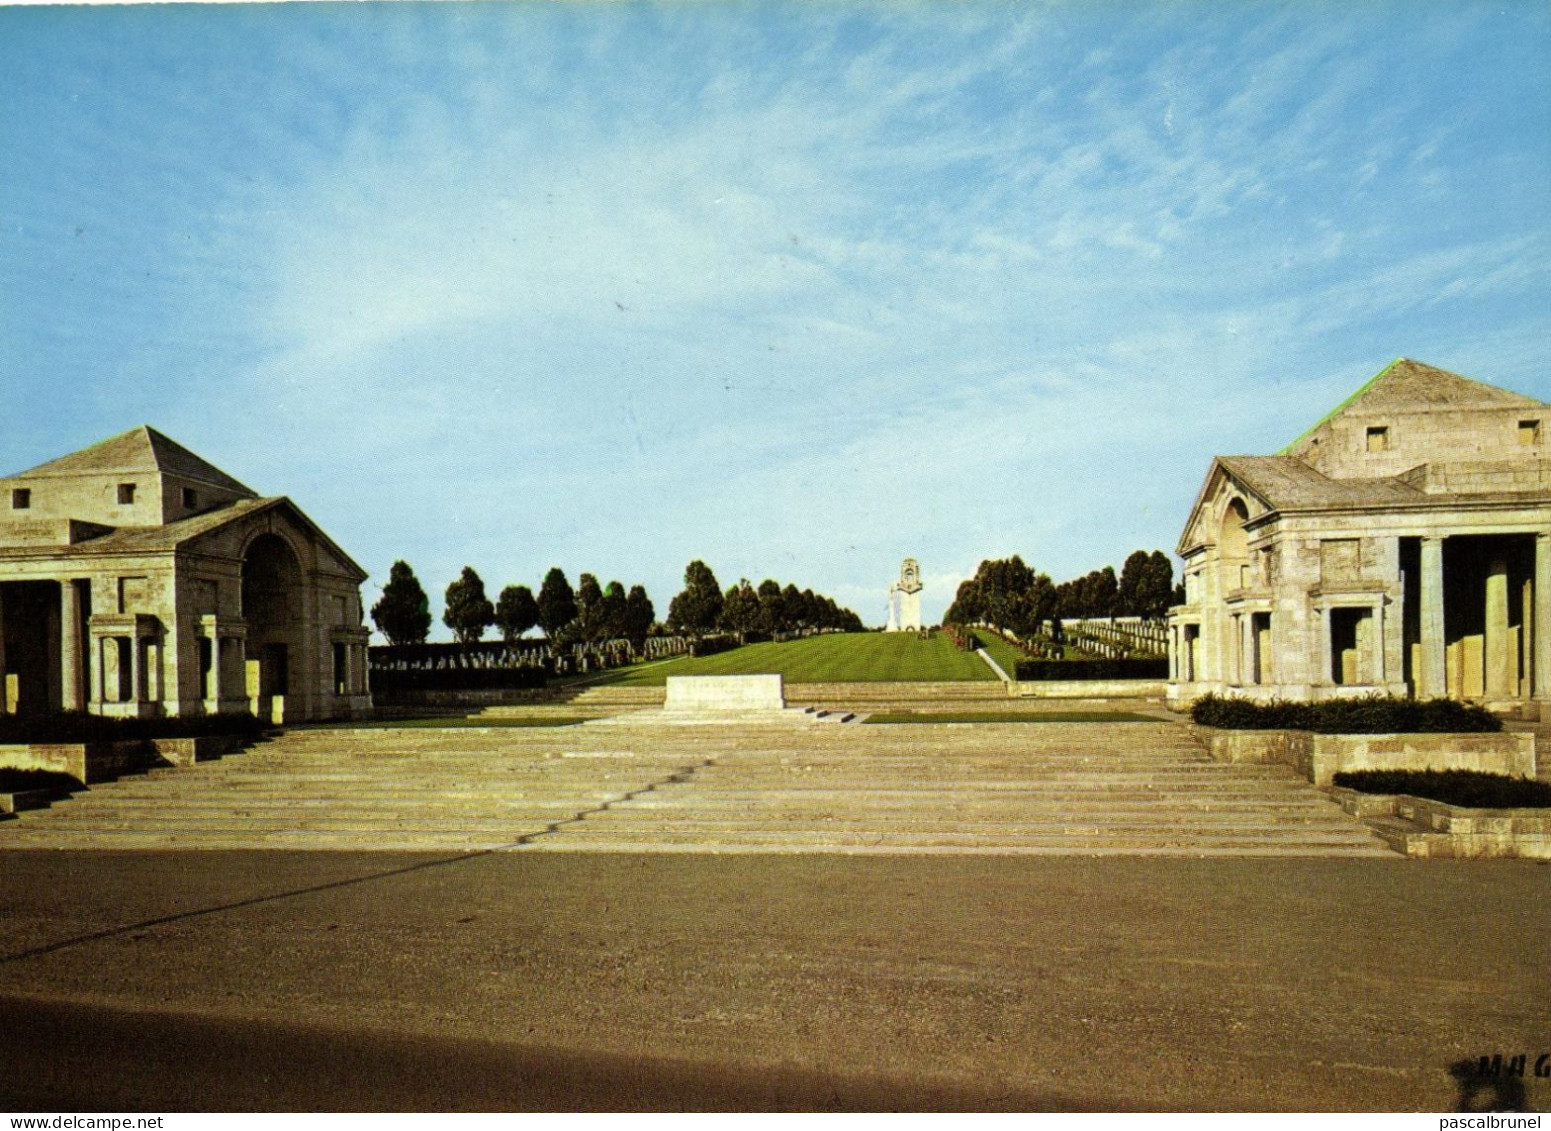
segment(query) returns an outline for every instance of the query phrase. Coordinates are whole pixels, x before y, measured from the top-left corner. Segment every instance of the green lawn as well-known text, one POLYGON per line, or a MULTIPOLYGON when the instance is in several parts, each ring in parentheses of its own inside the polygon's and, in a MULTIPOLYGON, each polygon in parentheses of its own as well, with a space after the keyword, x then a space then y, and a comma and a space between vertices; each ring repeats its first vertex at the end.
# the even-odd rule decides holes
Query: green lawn
POLYGON ((1009 678, 1016 678, 1016 664, 1022 659, 1028 658, 996 634, 985 630, 973 630, 976 637, 980 640, 991 657, 1006 673, 1009 678))
POLYGON ((597 681, 599 685, 662 685, 669 675, 781 674, 787 683, 992 680, 997 678, 986 663, 972 653, 961 652, 942 633, 923 641, 911 633, 857 633, 824 635, 779 643, 753 644, 708 657, 679 659, 631 668, 597 681))

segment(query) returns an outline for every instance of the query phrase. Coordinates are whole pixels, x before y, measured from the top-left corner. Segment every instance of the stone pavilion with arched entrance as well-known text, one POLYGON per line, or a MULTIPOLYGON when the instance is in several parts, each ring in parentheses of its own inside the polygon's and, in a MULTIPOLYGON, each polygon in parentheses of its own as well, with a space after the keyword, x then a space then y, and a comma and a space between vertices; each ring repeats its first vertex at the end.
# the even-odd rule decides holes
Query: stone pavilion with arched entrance
POLYGON ((144 426, 0 481, 0 712, 36 714, 64 710, 128 717, 183 716, 248 710, 277 722, 346 717, 369 708, 360 586, 367 574, 287 497, 263 497, 158 432, 144 426))
POLYGON ((1531 717, 1551 709, 1551 405, 1404 358, 1392 364, 1278 455, 1216 457, 1191 512, 1177 551, 1184 559, 1185 602, 1169 615, 1170 700, 1183 704, 1205 693, 1308 700, 1375 693, 1468 699, 1531 717))

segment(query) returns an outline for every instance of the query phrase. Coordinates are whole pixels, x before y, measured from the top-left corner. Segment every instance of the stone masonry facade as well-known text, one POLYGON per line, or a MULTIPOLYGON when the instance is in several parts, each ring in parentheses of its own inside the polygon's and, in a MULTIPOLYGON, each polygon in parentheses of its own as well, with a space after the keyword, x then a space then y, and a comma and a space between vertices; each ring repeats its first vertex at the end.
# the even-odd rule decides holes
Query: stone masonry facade
POLYGON ((370 708, 360 586, 367 575, 287 498, 264 498, 158 432, 145 426, 0 481, 0 712, 39 714, 67 710, 125 717, 183 716, 247 710, 276 721, 349 717, 370 708))
POLYGON ((1551 405, 1406 359, 1395 362, 1277 456, 1221 456, 1213 461, 1177 548, 1184 560, 1185 600, 1169 616, 1170 701, 1183 705, 1203 693, 1306 700, 1378 693, 1462 699, 1533 717, 1551 706, 1551 405))

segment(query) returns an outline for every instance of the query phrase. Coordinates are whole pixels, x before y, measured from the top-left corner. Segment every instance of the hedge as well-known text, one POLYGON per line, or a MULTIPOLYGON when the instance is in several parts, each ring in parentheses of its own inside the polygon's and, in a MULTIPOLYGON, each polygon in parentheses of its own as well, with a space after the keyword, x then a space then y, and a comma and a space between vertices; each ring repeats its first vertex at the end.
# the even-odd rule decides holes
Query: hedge
POLYGON ((1196 700, 1191 706, 1191 720, 1200 725, 1228 729, 1283 729, 1335 734, 1497 732, 1502 730, 1502 721, 1483 708, 1449 699, 1417 700, 1375 695, 1360 698, 1328 700, 1313 703, 1278 700, 1263 702, 1207 694, 1196 700))
POLYGON ((1533 780, 1469 770, 1383 770, 1337 772, 1332 784, 1365 793, 1390 795, 1403 794, 1461 807, 1490 809, 1551 807, 1551 785, 1533 780))
POLYGON ((57 795, 73 792, 82 788, 82 783, 70 775, 58 772, 34 769, 21 770, 9 768, 0 768, 0 793, 16 793, 40 790, 46 790, 57 795))
POLYGON ((155 739, 191 738, 232 735, 256 738, 266 727, 249 713, 160 718, 115 718, 77 712, 64 712, 44 715, 0 715, 0 744, 77 744, 155 739))
POLYGON ((539 666, 505 668, 373 669, 370 674, 371 692, 387 694, 415 691, 461 691, 545 688, 549 673, 539 666))
POLYGON ((704 657, 732 650, 741 646, 738 638, 734 636, 710 636, 693 641, 689 648, 689 655, 693 657, 704 657))
POLYGON ((1016 664, 1015 678, 1020 681, 1114 680, 1167 680, 1169 673, 1168 659, 1098 659, 1093 660, 1023 660, 1016 664))

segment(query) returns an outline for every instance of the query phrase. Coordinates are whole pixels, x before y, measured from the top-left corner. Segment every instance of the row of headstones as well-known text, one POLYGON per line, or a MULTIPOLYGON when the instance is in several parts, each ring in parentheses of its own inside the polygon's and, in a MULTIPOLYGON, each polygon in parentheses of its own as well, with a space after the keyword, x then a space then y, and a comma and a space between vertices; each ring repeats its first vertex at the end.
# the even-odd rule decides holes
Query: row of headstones
POLYGON ((504 649, 451 650, 419 662, 400 660, 382 665, 397 670, 498 670, 529 667, 546 667, 560 674, 600 670, 620 666, 640 660, 652 660, 685 654, 692 643, 687 637, 648 637, 639 650, 630 641, 622 638, 598 642, 580 642, 554 647, 546 640, 509 644, 504 649))
POLYGON ((1093 651, 1106 658, 1122 658, 1128 654, 1139 654, 1161 657, 1167 654, 1167 636, 1165 626, 1136 618, 1119 618, 1112 620, 1081 619, 1065 622, 1062 630, 1080 641, 1084 650, 1093 651))
POLYGON ((977 626, 998 635, 1033 659, 1050 660, 1060 660, 1064 658, 1064 651, 1060 643, 1051 636, 1048 629, 1042 627, 1039 635, 1024 638, 1009 629, 999 629, 984 622, 979 622, 977 626))

